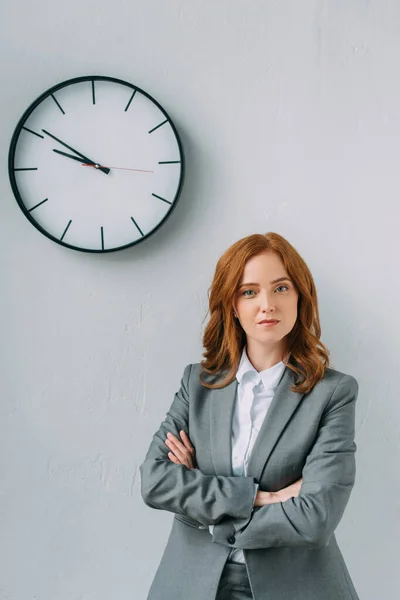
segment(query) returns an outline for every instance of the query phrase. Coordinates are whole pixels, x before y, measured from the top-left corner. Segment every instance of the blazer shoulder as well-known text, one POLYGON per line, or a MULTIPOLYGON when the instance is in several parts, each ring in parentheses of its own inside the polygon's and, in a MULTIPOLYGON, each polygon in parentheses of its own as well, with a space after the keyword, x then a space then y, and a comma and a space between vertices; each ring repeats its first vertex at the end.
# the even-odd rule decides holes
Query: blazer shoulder
POLYGON ((335 387, 340 383, 344 384, 344 383, 358 386, 358 381, 353 375, 346 373, 340 371, 331 367, 328 367, 325 372, 323 380, 335 387))
POLYGON ((196 362, 198 363, 194 363, 190 364, 191 369, 190 370, 190 378, 192 383, 198 381, 199 379, 199 374, 203 371, 200 362, 196 362))
POLYGON ((204 371, 202 367, 200 362, 196 362, 191 364, 190 379, 191 384, 201 386, 205 390, 207 389, 202 386, 200 379, 201 379, 207 382, 213 383, 217 378, 218 380, 218 375, 212 375, 204 371))
POLYGON ((336 404, 341 403, 343 398, 350 398, 356 400, 358 396, 359 386, 357 379, 351 375, 340 371, 329 366, 326 370, 324 377, 318 384, 322 384, 321 387, 324 387, 328 393, 328 401, 327 406, 331 407, 336 404))

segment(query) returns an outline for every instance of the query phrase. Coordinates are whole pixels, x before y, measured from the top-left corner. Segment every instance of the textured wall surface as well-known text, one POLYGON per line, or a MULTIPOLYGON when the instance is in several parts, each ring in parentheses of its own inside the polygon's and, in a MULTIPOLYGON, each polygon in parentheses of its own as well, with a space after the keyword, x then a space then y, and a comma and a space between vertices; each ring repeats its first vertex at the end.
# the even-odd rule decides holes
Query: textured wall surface
POLYGON ((207 292, 218 257, 233 241, 255 232, 276 231, 287 237, 308 262, 317 283, 324 343, 330 348, 333 366, 358 378, 360 388, 357 412, 357 482, 336 534, 361 599, 399 598, 398 541, 400 536, 399 427, 399 274, 400 4, 386 0, 287 0, 218 0, 76 1, 24 0, 3 5, 0 27, 2 98, 0 119, 1 369, 0 436, 0 600, 144 600, 167 539, 173 515, 146 507, 141 499, 138 467, 177 389, 185 364, 202 360, 201 336, 207 311, 207 292), (107 255, 90 255, 63 248, 41 235, 23 216, 12 195, 7 176, 7 150, 16 123, 27 106, 44 91, 62 80, 91 73, 129 80, 153 95, 167 110, 180 132, 187 160, 186 182, 175 212, 154 236, 130 249, 107 255))

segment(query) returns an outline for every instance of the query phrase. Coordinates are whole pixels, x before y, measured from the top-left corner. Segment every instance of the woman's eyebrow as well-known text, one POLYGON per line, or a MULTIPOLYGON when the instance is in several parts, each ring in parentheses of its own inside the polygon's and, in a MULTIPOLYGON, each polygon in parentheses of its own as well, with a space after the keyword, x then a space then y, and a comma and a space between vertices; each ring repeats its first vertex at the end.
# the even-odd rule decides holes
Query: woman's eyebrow
MULTIPOLYGON (((270 283, 272 284, 277 283, 277 282, 286 280, 291 282, 291 281, 288 277, 284 276, 271 281, 270 283)), ((260 285, 256 282, 251 282, 247 283, 244 283, 239 286, 239 289, 246 286, 253 286, 260 285)))

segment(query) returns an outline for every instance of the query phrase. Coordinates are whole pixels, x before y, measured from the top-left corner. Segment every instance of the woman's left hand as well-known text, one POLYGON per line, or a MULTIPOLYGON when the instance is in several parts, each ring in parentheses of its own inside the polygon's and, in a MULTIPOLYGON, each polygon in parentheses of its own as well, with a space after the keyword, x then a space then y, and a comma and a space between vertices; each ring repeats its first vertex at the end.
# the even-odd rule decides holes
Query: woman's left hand
POLYGON ((195 450, 187 434, 182 429, 180 433, 183 443, 175 436, 170 432, 167 434, 168 438, 165 443, 171 451, 167 455, 174 464, 183 464, 189 468, 198 468, 197 465, 195 455, 195 450))

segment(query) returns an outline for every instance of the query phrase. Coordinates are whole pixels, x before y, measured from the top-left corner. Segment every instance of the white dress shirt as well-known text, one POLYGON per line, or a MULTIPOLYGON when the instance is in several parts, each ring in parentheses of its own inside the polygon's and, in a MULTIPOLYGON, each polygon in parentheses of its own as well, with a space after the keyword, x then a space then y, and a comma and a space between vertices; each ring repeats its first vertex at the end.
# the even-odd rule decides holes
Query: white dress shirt
MULTIPOLYGON (((251 363, 248 358, 245 345, 236 375, 238 385, 232 421, 232 471, 234 476, 247 476, 247 467, 251 452, 259 431, 268 411, 276 388, 286 367, 282 360, 268 369, 258 372, 251 363)), ((245 563, 243 550, 232 548, 227 560, 236 562, 245 563)), ((259 485, 255 483, 255 499, 259 485)), ((212 535, 214 525, 210 525, 209 530, 212 535)))

